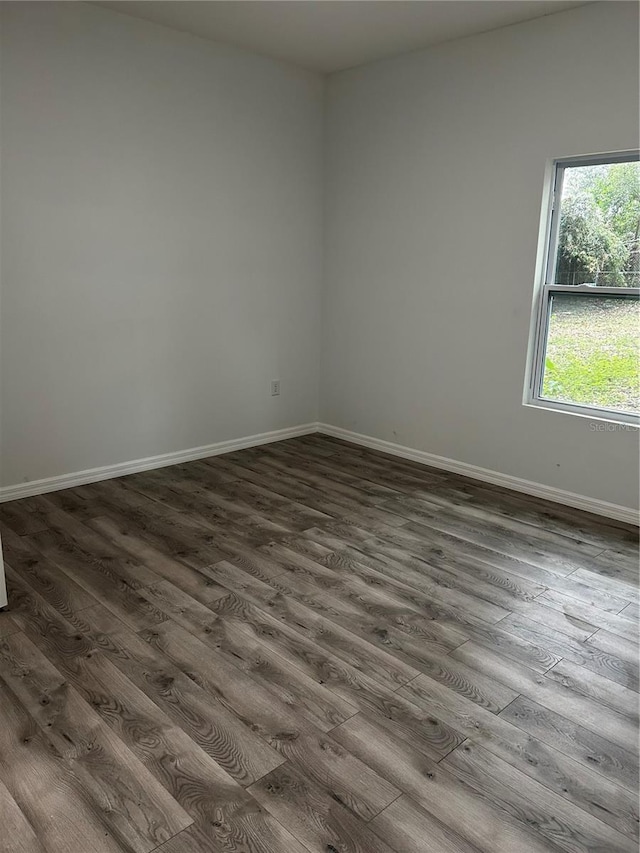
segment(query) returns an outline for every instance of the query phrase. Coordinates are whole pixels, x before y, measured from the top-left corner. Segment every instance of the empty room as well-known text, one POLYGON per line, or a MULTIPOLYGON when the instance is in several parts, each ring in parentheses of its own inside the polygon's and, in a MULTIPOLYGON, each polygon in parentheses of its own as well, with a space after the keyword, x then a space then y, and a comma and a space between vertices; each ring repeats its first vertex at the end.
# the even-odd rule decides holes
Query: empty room
POLYGON ((639 3, 632 0, 115 0, 110 2, 0 0, 0 853, 639 853, 640 131, 639 3))

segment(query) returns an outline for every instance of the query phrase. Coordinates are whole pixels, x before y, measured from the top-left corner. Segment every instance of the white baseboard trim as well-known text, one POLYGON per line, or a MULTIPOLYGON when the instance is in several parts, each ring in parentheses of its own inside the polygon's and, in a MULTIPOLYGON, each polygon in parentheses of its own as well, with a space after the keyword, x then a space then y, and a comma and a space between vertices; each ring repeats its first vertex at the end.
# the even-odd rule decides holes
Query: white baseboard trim
POLYGON ((317 423, 310 423, 189 449, 76 472, 4 487, 0 487, 0 503, 118 477, 143 471, 165 467, 184 462, 192 461, 221 454, 317 432, 317 423))
POLYGON ((194 448, 43 479, 0 488, 0 503, 144 471, 160 468, 317 432, 436 468, 460 474, 467 477, 631 524, 638 525, 639 513, 634 509, 603 501, 433 454, 323 423, 309 423, 194 448))
POLYGON ((637 510, 509 475, 404 446, 320 422, 317 426, 317 431, 352 443, 404 458, 432 467, 460 474, 478 480, 613 519, 632 524, 638 525, 639 515, 637 510))

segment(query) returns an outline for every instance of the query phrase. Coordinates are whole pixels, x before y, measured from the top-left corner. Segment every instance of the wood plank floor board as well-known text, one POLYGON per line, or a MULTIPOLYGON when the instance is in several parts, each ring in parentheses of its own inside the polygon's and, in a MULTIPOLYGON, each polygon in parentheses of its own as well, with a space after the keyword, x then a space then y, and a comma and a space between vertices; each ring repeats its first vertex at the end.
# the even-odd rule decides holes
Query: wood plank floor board
POLYGON ((0 522, 20 536, 45 531, 49 525, 47 517, 41 506, 30 498, 0 504, 0 522))
POLYGON ((489 853, 624 853, 638 846, 638 531, 632 527, 325 436, 307 436, 25 499, 0 506, 10 606, 0 617, 0 812, 12 835, 9 848, 0 830, 0 853, 489 853))
MULTIPOLYGON (((334 694, 297 667, 292 667, 285 659, 256 639, 251 631, 245 629, 246 611, 228 605, 230 597, 222 600, 215 613, 205 608, 197 609, 165 587, 164 589, 153 588, 147 591, 159 607, 163 607, 172 619, 231 663, 257 681, 307 719, 321 731, 327 731, 354 714, 357 708, 334 694)), ((229 674, 229 678, 239 678, 234 668, 229 674)), ((247 685, 247 690, 256 689, 250 680, 247 685)), ((159 636, 165 636, 165 632, 160 632, 159 636)))
POLYGON ((611 634, 602 635, 600 629, 592 638, 588 638, 583 642, 529 619, 518 613, 512 613, 499 623, 505 630, 533 643, 544 644, 558 657, 575 663, 637 692, 639 683, 637 645, 611 634), (597 640, 597 635, 601 634, 601 639, 597 640))
MULTIPOLYGON (((523 662, 542 673, 559 661, 559 657, 548 652, 544 647, 522 639, 500 628, 500 620, 496 623, 490 623, 469 612, 422 593, 401 580, 402 574, 402 564, 347 548, 323 563, 347 574, 348 588, 357 591, 357 599, 362 602, 364 597, 362 582, 372 590, 383 589, 386 597, 390 601, 396 600, 401 609, 396 620, 390 611, 387 617, 402 630, 419 634, 427 640, 430 636, 425 617, 434 623, 433 629, 440 634, 445 630, 453 633, 451 649, 462 643, 464 638, 486 639, 502 648, 505 654, 523 662), (350 576, 355 576, 356 586, 350 576)), ((336 541, 332 538, 323 537, 323 542, 336 541)), ((344 600, 344 585, 340 592, 344 600)))
MULTIPOLYGON (((542 628, 563 634, 576 640, 582 641, 586 640, 599 630, 597 623, 593 624, 576 617, 571 616, 564 612, 536 602, 527 603, 517 603, 512 606, 512 614, 516 613, 532 623, 538 623, 542 628)), ((510 623, 501 620, 502 624, 507 625, 510 623)))
POLYGON ((234 481, 215 487, 215 494, 233 501, 239 501, 247 504, 252 511, 261 513, 274 518, 280 515, 285 520, 295 520, 289 514, 294 510, 296 524, 303 521, 308 526, 330 520, 333 516, 329 513, 310 507, 302 500, 295 500, 280 494, 272 487, 276 484, 271 482, 260 485, 236 478, 234 481))
POLYGON ((169 473, 172 474, 177 482, 184 478, 198 481, 209 488, 217 484, 236 481, 238 477, 235 473, 229 472, 220 464, 222 457, 216 456, 192 461, 170 466, 169 473))
MULTIPOLYGON (((278 652, 293 665, 298 667, 358 708, 380 716, 382 724, 393 725, 399 734, 411 741, 416 749, 423 749, 428 754, 442 756, 460 743, 460 737, 449 727, 432 715, 424 713, 412 703, 399 696, 397 691, 391 690, 335 656, 324 653, 293 630, 289 630, 266 612, 258 608, 245 607, 240 600, 235 606, 242 607, 248 624, 252 624, 257 635, 268 636, 269 641, 278 652), (261 629, 261 625, 267 626, 267 630, 261 629)), ((248 590, 242 589, 241 582, 234 583, 236 572, 231 572, 231 579, 223 581, 235 589, 241 598, 248 590)))
POLYGON ((429 508, 425 503, 419 510, 414 505, 407 513, 403 506, 389 502, 383 505, 386 509, 396 510, 401 517, 408 518, 411 524, 410 529, 415 532, 438 531, 495 551, 565 576, 578 569, 591 564, 589 560, 599 554, 598 547, 580 541, 564 542, 558 539, 551 543, 533 528, 520 528, 516 537, 509 528, 485 519, 482 524, 478 524, 476 519, 467 519, 461 513, 441 506, 429 508))
MULTIPOLYGON (((302 580, 286 572, 267 583, 252 582, 238 573, 238 565, 223 561, 215 566, 220 581, 231 590, 250 594, 258 606, 276 609, 281 601, 295 600, 304 607, 363 638, 367 643, 384 651, 390 651, 388 646, 392 641, 396 650, 402 649, 404 644, 419 639, 425 649, 447 652, 466 641, 470 634, 461 632, 457 625, 451 626, 423 616, 412 601, 410 606, 375 587, 360 584, 332 589, 339 581, 333 578, 331 592, 306 579, 302 580)), ((552 665, 558 659, 552 658, 546 666, 552 665)))
POLYGON ((4 636, 8 636, 20 630, 19 627, 12 618, 9 612, 5 611, 6 612, 0 612, 0 638, 4 636))
MULTIPOLYGON (((544 538, 550 535, 559 535, 561 548, 568 549, 570 553, 572 548, 578 552, 587 550, 589 555, 595 555, 613 540, 608 539, 604 542, 598 540, 595 544, 591 544, 580 535, 581 531, 576 534, 573 528, 566 529, 560 534, 549 534, 546 515, 542 520, 537 516, 523 528, 517 517, 512 511, 498 517, 519 525, 518 532, 544 538)), ((491 516, 485 500, 477 510, 477 517, 485 521, 491 516)), ((438 486, 434 486, 433 493, 426 497, 426 506, 431 500, 443 500, 437 496, 438 486)), ((470 500, 457 501, 463 511, 469 509, 470 500)), ((630 534, 632 541, 635 535, 635 553, 637 553, 637 532, 630 534)), ((513 499, 517 501, 523 497, 510 493, 509 500, 513 499)), ((482 530, 485 525, 480 525, 482 530)), ((405 499, 411 501, 411 497, 405 499)), ((615 541, 619 541, 616 536, 615 541)), ((409 513, 404 516, 408 517, 409 513)))
POLYGON ((82 786, 85 796, 91 799, 112 834, 124 848, 143 853, 161 844, 191 824, 192 820, 91 708, 66 681, 47 659, 22 633, 7 638, 0 644, 1 676, 42 732, 49 748, 82 786))
POLYGON ((575 538, 598 547, 603 551, 607 549, 621 549, 632 558, 638 555, 639 543, 638 526, 610 520, 572 508, 462 477, 447 477, 443 481, 433 486, 427 499, 443 496, 450 500, 466 504, 507 522, 512 519, 573 539, 575 538))
MULTIPOLYGON (((236 782, 144 693, 137 688, 101 653, 93 653, 65 662, 65 673, 101 717, 130 748, 189 815, 195 819, 196 825, 175 835, 175 840, 157 849, 185 850, 178 843, 204 844, 201 850, 232 851, 247 849, 271 853, 302 850, 294 839, 254 802, 252 797, 236 782)), ((114 617, 107 616, 110 625, 114 617)))
MULTIPOLYGON (((423 630, 417 638, 390 627, 381 627, 378 620, 368 619, 356 610, 345 615, 344 621, 338 616, 342 602, 338 597, 329 595, 320 590, 312 595, 314 603, 325 602, 329 616, 325 619, 309 608, 299 604, 289 595, 274 595, 270 589, 264 589, 264 601, 272 616, 276 614, 281 618, 289 616, 288 624, 295 630, 299 631, 302 624, 309 619, 307 613, 330 626, 333 618, 357 631, 349 648, 352 653, 358 648, 362 653, 355 663, 356 669, 379 680, 380 657, 384 656, 381 666, 389 668, 388 658, 393 657, 407 664, 400 680, 395 674, 391 688, 407 682, 421 672, 425 672, 488 708, 496 712, 513 700, 517 693, 485 677, 448 656, 447 652, 465 640, 459 634, 450 647, 442 643, 437 633, 428 634, 423 630), (371 661, 371 651, 377 652, 371 661), (387 648, 393 655, 385 653, 387 648)), ((214 608, 217 613, 223 608, 228 612, 238 611, 241 619, 248 619, 248 611, 236 600, 229 598, 221 601, 214 608)), ((273 582, 280 586, 283 582, 281 575, 273 582)), ((337 656, 346 660, 338 648, 337 656)), ((350 642, 346 637, 344 643, 350 642)))
MULTIPOLYGON (((85 792, 83 782, 66 762, 51 749, 48 740, 12 692, 0 680, 0 778, 48 853, 71 853, 89 849, 98 853, 121 853, 131 851, 131 847, 125 847, 114 836, 104 820, 105 811, 85 792)), ((150 838, 145 853, 149 853, 156 846, 150 838)))
POLYGON ((392 853, 391 849, 370 829, 367 823, 356 815, 330 785, 324 785, 286 763, 250 787, 249 791, 261 805, 299 838, 312 853, 324 853, 338 850, 347 853, 392 853))
POLYGON ((443 760, 443 765, 454 772, 468 784, 508 813, 534 827, 546 838, 569 853, 636 853, 637 841, 623 834, 572 804, 556 797, 543 785, 528 777, 473 741, 469 741, 443 760))
MULTIPOLYGON (((374 498, 380 503, 396 498, 401 498, 403 493, 397 489, 366 478, 361 471, 354 473, 349 472, 344 465, 336 462, 334 453, 329 454, 319 457, 313 452, 318 448, 309 442, 301 446, 294 442, 283 442, 278 445, 278 450, 291 454, 297 465, 309 469, 315 470, 324 475, 328 476, 333 482, 341 482, 354 487, 368 495, 369 499, 374 498)), ((376 477, 380 475, 380 466, 369 467, 376 477)), ((429 479, 435 482, 440 479, 440 475, 429 479)))
POLYGON ((239 480, 260 486, 273 488, 277 494, 295 501, 305 499, 318 493, 312 487, 285 474, 275 478, 272 472, 257 469, 256 457, 249 457, 246 453, 230 454, 214 458, 202 460, 202 464, 208 468, 224 471, 239 480))
MULTIPOLYGON (((406 559, 407 554, 429 563, 435 556, 453 565, 462 560, 474 560, 544 587, 557 590, 573 597, 580 601, 617 613, 628 601, 607 591, 596 589, 579 576, 577 572, 567 576, 562 576, 543 568, 498 553, 434 531, 427 543, 411 533, 416 527, 410 523, 401 528, 394 528, 391 532, 385 531, 384 537, 374 535, 369 531, 353 526, 345 526, 335 522, 324 526, 319 533, 333 533, 353 547, 397 560, 406 559)), ((305 535, 314 535, 309 530, 305 535)))
POLYGON ((448 726, 432 715, 426 715, 410 702, 400 697, 396 691, 385 687, 378 681, 370 678, 344 661, 324 652, 293 630, 287 628, 267 613, 252 605, 243 604, 241 600, 224 599, 212 605, 217 609, 231 605, 235 611, 241 610, 245 624, 251 628, 255 636, 266 637, 270 646, 292 665, 297 667, 360 710, 366 710, 393 722, 399 733, 413 741, 415 748, 423 749, 431 754, 444 755, 460 742, 459 736, 448 726))
POLYGON ((640 606, 636 603, 630 603, 621 611, 619 615, 625 618, 632 620, 636 622, 640 621, 640 606))
MULTIPOLYGON (((269 615, 280 620, 331 655, 335 655, 360 671, 392 689, 409 681, 419 674, 419 670, 405 664, 395 656, 368 643, 357 634, 342 628, 294 599, 274 592, 267 584, 262 585, 262 598, 257 597, 252 600, 266 604, 269 615)), ((214 613, 208 608, 198 608, 186 597, 169 588, 166 584, 160 584, 145 591, 145 595, 160 593, 162 597, 156 600, 156 605, 180 624, 200 637, 205 637, 209 641, 215 637, 214 613)), ((224 608, 238 621, 243 621, 245 612, 242 601, 226 590, 230 606, 224 608)), ((254 592, 260 588, 259 584, 253 584, 254 592)))
MULTIPOLYGON (((206 567, 195 568, 187 562, 183 562, 180 558, 168 557, 163 551, 147 542, 144 537, 137 536, 132 529, 120 524, 113 517, 98 517, 89 521, 89 525, 142 563, 150 568, 159 576, 166 579, 198 600, 204 602, 211 601, 227 593, 212 579, 206 567)), ((215 551, 215 557, 219 557, 219 552, 215 551)))
POLYGON ((167 521, 168 525, 181 523, 175 516, 176 511, 181 511, 170 500, 171 496, 177 497, 176 493, 165 480, 161 470, 136 473, 132 476, 90 484, 88 488, 95 496, 96 506, 103 512, 107 509, 119 512, 126 511, 132 519, 140 520, 147 518, 167 521))
MULTIPOLYGON (((338 656, 372 678, 379 680, 380 655, 384 654, 384 663, 389 668, 386 658, 394 656, 396 661, 406 665, 401 683, 396 676, 387 686, 394 688, 409 681, 421 672, 425 672, 491 710, 497 711, 509 703, 518 694, 511 690, 454 661, 448 654, 451 648, 443 645, 437 633, 429 635, 423 629, 417 637, 389 626, 383 628, 379 620, 369 619, 356 611, 349 617, 336 616, 337 608, 331 606, 335 598, 320 594, 315 597, 316 602, 326 603, 328 618, 318 617, 315 611, 296 602, 289 596, 281 595, 270 600, 269 609, 272 615, 289 616, 288 624, 299 632, 301 624, 309 621, 308 614, 330 625, 330 619, 337 619, 337 624, 349 625, 356 634, 350 633, 354 639, 348 649, 352 653, 346 656, 341 648, 330 650, 338 656)), ((331 627, 328 633, 333 634, 335 629, 331 627)))
POLYGON ((31 545, 58 567, 61 571, 93 597, 103 598, 115 613, 129 622, 134 630, 150 625, 162 618, 137 592, 140 587, 158 580, 159 576, 124 552, 117 549, 106 539, 64 512, 52 508, 50 512, 52 527, 45 531, 26 537, 31 545))
MULTIPOLYGON (((500 712, 500 717, 507 720, 535 737, 596 770, 611 781, 632 791, 638 791, 638 768, 632 763, 624 749, 574 722, 541 706, 521 694, 517 699, 500 712)), ((637 807, 629 811, 630 818, 635 819, 637 807)))
MULTIPOLYGON (((224 559, 237 565, 245 571, 259 578, 270 579, 282 575, 284 571, 280 563, 271 559, 268 555, 267 546, 259 546, 255 548, 248 548, 233 540, 225 535, 224 541, 219 543, 219 548, 225 552, 224 559)), ((283 538, 283 542, 290 541, 283 538)))
POLYGON ((379 504, 390 495, 399 494, 387 488, 380 494, 381 487, 376 484, 365 483, 363 499, 357 500, 340 493, 320 491, 310 484, 302 482, 290 474, 286 474, 280 470, 274 479, 274 471, 266 466, 260 467, 261 463, 256 463, 251 467, 247 467, 246 461, 241 464, 230 462, 226 459, 220 463, 228 466, 244 481, 263 487, 268 487, 284 497, 304 504, 336 518, 346 519, 365 524, 383 521, 393 524, 401 524, 402 520, 385 511, 378 509, 379 504))
MULTIPOLYGON (((290 464, 293 469, 297 468, 326 477, 332 482, 341 483, 366 493, 369 498, 375 498, 377 505, 381 507, 387 501, 402 497, 402 490, 409 484, 422 488, 427 485, 439 482, 443 475, 426 475, 426 480, 408 474, 399 467, 393 468, 376 464, 369 460, 365 464, 352 458, 329 456, 321 460, 309 458, 308 445, 303 449, 295 448, 289 443, 286 447, 282 446, 270 448, 270 456, 274 456, 285 464, 290 464)), ((393 514, 383 508, 381 513, 392 519, 393 514)), ((390 524, 396 523, 391 519, 390 524)))
MULTIPOLYGON (((417 558, 405 557, 402 563, 378 554, 374 561, 368 553, 365 560, 362 553, 352 550, 335 551, 320 562, 332 568, 343 568, 355 573, 366 562, 368 566, 397 579, 403 578, 403 584, 428 592, 433 589, 433 583, 462 590, 483 601, 492 603, 512 612, 520 613, 535 621, 579 639, 585 639, 599 629, 601 622, 590 623, 585 620, 546 606, 541 595, 551 592, 543 586, 530 583, 513 575, 495 570, 488 572, 489 566, 469 561, 471 566, 467 577, 458 570, 463 568, 462 561, 457 561, 455 571, 445 564, 443 572, 435 567, 441 562, 436 556, 427 563, 417 558)), ((605 611, 597 611, 610 618, 613 624, 617 618, 623 627, 626 620, 605 611)), ((594 607, 589 614, 587 604, 582 607, 589 616, 595 617, 594 607)), ((572 599, 568 600, 580 608, 580 603, 572 599)))
POLYGON ((615 568, 619 567, 623 568, 636 578, 640 568, 638 564, 638 542, 635 543, 636 547, 630 548, 623 543, 619 542, 602 551, 599 555, 597 573, 614 578, 616 574, 611 574, 607 569, 607 564, 615 568))
POLYGON ((332 479, 324 484, 322 491, 318 491, 317 484, 299 479, 300 471, 299 467, 273 469, 263 463, 256 463, 255 469, 251 469, 251 478, 247 477, 248 471, 245 471, 245 481, 250 482, 259 488, 264 488, 266 484, 277 493, 315 510, 333 519, 349 520, 354 523, 367 524, 385 523, 393 526, 405 524, 402 519, 392 513, 380 508, 380 504, 388 495, 380 496, 376 489, 381 488, 375 484, 370 484, 358 494, 354 496, 352 491, 347 492, 330 487, 336 480, 331 470, 332 479))
POLYGON ((584 568, 580 568, 571 574, 570 578, 580 582, 593 589, 602 599, 609 598, 615 600, 619 598, 624 602, 620 609, 626 606, 626 602, 640 603, 640 592, 636 584, 616 578, 611 578, 604 574, 584 568))
POLYGON ((593 699, 597 702, 614 710, 628 717, 634 722, 638 722, 640 711, 639 698, 637 692, 622 685, 606 677, 601 676, 591 670, 567 660, 562 660, 544 674, 547 678, 556 681, 573 692, 593 699))
POLYGON ((399 468, 418 476, 422 474, 427 477, 445 474, 445 480, 433 487, 458 492, 467 499, 479 500, 482 504, 492 508, 505 507, 507 515, 520 517, 530 513, 533 525, 540 526, 563 525, 569 536, 580 534, 581 539, 599 544, 600 540, 611 543, 628 542, 638 548, 638 527, 631 524, 607 519, 566 506, 539 498, 508 490, 502 487, 424 465, 377 450, 360 446, 330 435, 308 435, 289 440, 287 444, 315 445, 322 448, 333 447, 333 457, 337 459, 344 456, 384 462, 386 467, 399 468))
MULTIPOLYGON (((119 506, 119 492, 115 497, 111 497, 100 510, 102 514, 87 522, 87 525, 106 537, 111 537, 114 529, 118 532, 112 541, 125 553, 133 553, 132 546, 136 546, 137 553, 141 553, 144 545, 193 569, 200 570, 225 556, 212 542, 211 532, 205 529, 179 510, 173 510, 169 515, 166 511, 161 518, 149 513, 144 509, 132 514, 127 504, 119 506), (111 521, 108 529, 106 521, 111 521)), ((129 489, 121 490, 126 497, 134 493, 129 489)), ((163 565, 160 561, 159 571, 163 565)))
POLYGON ((469 524, 474 522, 484 529, 488 529, 502 536, 530 538, 551 548, 557 545, 560 554, 566 553, 570 560, 574 560, 581 554, 594 557, 602 553, 603 543, 592 543, 569 531, 559 532, 529 520, 524 520, 514 513, 508 514, 500 512, 483 502, 479 503, 457 497, 447 492, 440 493, 436 490, 430 495, 419 498, 403 496, 385 502, 384 506, 397 512, 401 517, 413 521, 420 521, 424 518, 433 518, 434 511, 456 523, 465 521, 469 524))
MULTIPOLYGON (((370 481, 378 482, 396 489, 425 487, 425 480, 406 474, 399 469, 388 466, 378 466, 370 460, 364 462, 345 461, 342 467, 370 481)), ((268 467, 286 472, 290 470, 295 471, 296 477, 320 489, 327 488, 332 489, 349 497, 358 498, 358 490, 337 482, 329 475, 306 470, 302 467, 292 465, 273 448, 265 448, 263 456, 263 463, 268 467)), ((430 478, 430 484, 441 480, 439 475, 430 478)))
POLYGON ((609 654, 638 667, 638 644, 636 640, 626 639, 606 630, 606 628, 600 627, 586 642, 587 645, 592 646, 607 654, 609 654))
POLYGON ((64 673, 94 710, 160 782, 182 808, 197 822, 205 822, 219 819, 221 812, 227 814, 230 821, 235 810, 251 802, 244 789, 146 694, 135 685, 102 653, 95 652, 65 663, 64 673))
POLYGON ((399 792, 368 767, 342 748, 327 735, 317 730, 310 724, 299 719, 282 703, 277 703, 269 693, 260 693, 257 685, 251 683, 242 685, 240 678, 221 665, 213 656, 206 658, 207 649, 199 640, 177 625, 168 625, 165 629, 146 633, 148 641, 168 659, 184 670, 209 694, 220 698, 293 765, 301 766, 307 778, 325 782, 329 780, 336 795, 364 820, 368 820, 396 798, 399 792))
POLYGON ((444 768, 442 763, 437 763, 378 725, 364 714, 359 714, 334 729, 333 736, 336 740, 400 789, 437 820, 453 829, 458 835, 483 853, 550 853, 550 845, 529 830, 524 823, 501 815, 496 808, 481 797, 477 797, 467 786, 444 768))
POLYGON ((292 530, 302 530, 309 526, 332 519, 332 515, 305 505, 301 502, 289 500, 268 489, 239 481, 216 486, 215 490, 209 489, 205 493, 213 500, 220 500, 232 502, 234 506, 251 514, 260 514, 292 530))
POLYGON ((28 536, 19 536, 5 525, 0 525, 0 530, 4 560, 21 576, 28 580, 31 586, 48 600, 54 602, 57 609, 64 613, 73 613, 91 605, 95 601, 92 596, 56 565, 46 558, 29 540, 28 536))
MULTIPOLYGON (((135 685, 149 696, 178 725, 186 730, 197 744, 215 760, 231 776, 245 787, 281 763, 283 758, 242 720, 227 709, 223 697, 214 697, 200 687, 165 656, 155 652, 152 646, 127 629, 119 631, 116 638, 112 633, 117 651, 108 653, 115 664, 135 685)), ((89 623, 98 628, 93 609, 83 612, 89 623)))
POLYGON ((97 648, 95 640, 90 634, 88 625, 81 616, 89 609, 83 610, 80 614, 62 615, 48 601, 43 598, 7 565, 6 570, 7 591, 11 604, 11 619, 38 647, 44 650, 47 657, 56 665, 63 660, 87 653, 97 648))
POLYGON ((353 622, 347 623, 348 627, 344 627, 287 595, 278 595, 269 602, 269 612, 327 652, 341 659, 359 671, 392 689, 402 685, 413 679, 420 672, 402 656, 387 648, 380 648, 363 637, 361 632, 353 622))
POLYGON ((437 820, 429 812, 419 807, 409 796, 403 795, 372 821, 370 825, 377 834, 404 853, 477 853, 477 848, 462 839, 453 829, 437 820))
MULTIPOLYGON (((370 449, 362 449, 362 453, 353 445, 342 443, 339 447, 336 443, 334 452, 324 461, 325 465, 337 466, 361 479, 369 479, 383 486, 398 490, 403 494, 422 494, 425 490, 429 491, 449 477, 453 476, 433 467, 417 465, 399 457, 395 457, 370 449)), ((290 441, 287 446, 292 447, 295 441, 290 441)), ((323 446, 328 446, 328 441, 323 441, 323 446)), ((304 444, 307 448, 312 442, 304 444)))
MULTIPOLYGON (((48 510, 50 525, 47 530, 27 536, 27 541, 43 554, 57 562, 53 557, 58 556, 69 572, 73 567, 88 566, 100 572, 109 583, 125 583, 133 590, 159 579, 150 569, 141 565, 85 524, 66 513, 51 506, 48 510)), ((47 495, 37 498, 49 507, 47 495)))
MULTIPOLYGON (((217 523, 229 524, 234 528, 252 528, 251 537, 246 537, 248 542, 255 545, 270 541, 280 532, 287 536, 301 524, 284 525, 282 516, 273 521, 246 502, 224 498, 211 489, 206 489, 199 484, 186 481, 182 483, 168 485, 162 472, 146 472, 146 482, 140 483, 137 479, 132 483, 128 484, 127 489, 131 496, 137 493, 141 496, 161 501, 175 510, 188 521, 190 516, 201 522, 205 522, 210 519, 217 523)), ((308 525, 308 521, 301 522, 303 527, 308 525)))
POLYGON ((51 492, 46 495, 48 507, 53 507, 81 521, 88 521, 100 513, 100 507, 90 483, 73 488, 51 492))
POLYGON ((439 528, 423 522, 408 521, 400 530, 381 530, 380 535, 385 539, 410 552, 428 559, 429 555, 445 549, 471 557, 508 571, 512 568, 519 567, 524 571, 520 564, 537 568, 541 571, 564 577, 577 568, 576 564, 566 567, 544 559, 536 560, 535 550, 530 546, 522 552, 526 558, 506 552, 515 548, 511 538, 506 535, 489 537, 482 526, 472 541, 459 533, 467 530, 467 525, 440 523, 439 528))
POLYGON ((168 538, 165 544, 166 549, 184 550, 188 553, 198 552, 199 547, 204 547, 203 560, 208 558, 207 547, 212 547, 208 539, 199 540, 198 534, 204 535, 202 522, 209 520, 214 523, 220 522, 233 527, 238 523, 244 522, 250 513, 247 509, 237 508, 232 504, 212 501, 213 493, 196 482, 183 478, 175 478, 165 468, 97 484, 101 489, 101 496, 107 510, 121 516, 123 511, 144 530, 149 519, 154 523, 149 528, 149 535, 155 535, 162 544, 163 532, 175 538, 174 546, 168 538))
POLYGON ((250 801, 237 809, 229 819, 222 810, 217 817, 204 823, 189 827, 154 851, 154 853, 240 853, 295 853, 308 853, 308 848, 302 844, 251 797, 250 801))
POLYGON ((538 596, 535 601, 546 607, 554 609, 562 613, 569 622, 585 623, 602 628, 621 637, 637 642, 638 636, 637 618, 633 618, 633 607, 638 611, 638 607, 632 604, 627 605, 620 614, 608 612, 592 605, 584 604, 570 597, 553 590, 546 590, 538 596))
MULTIPOLYGON (((138 593, 142 585, 132 573, 133 565, 128 561, 126 572, 121 571, 122 561, 102 558, 92 561, 86 548, 91 546, 76 547, 70 545, 68 536, 51 529, 30 538, 31 543, 73 581, 80 586, 95 599, 104 600, 108 608, 131 626, 133 630, 139 630, 163 619, 162 615, 146 600, 138 593), (134 581, 132 586, 129 577, 134 581)), ((154 573, 146 574, 146 567, 140 566, 141 577, 146 577, 147 582, 160 578, 154 573)))
MULTIPOLYGON (((412 558, 405 555, 396 575, 402 575, 404 584, 409 584, 428 593, 432 592, 434 583, 446 589, 451 588, 471 596, 477 600, 501 607, 508 611, 518 608, 526 608, 527 604, 534 602, 536 596, 545 590, 544 586, 531 583, 499 570, 492 570, 485 564, 474 563, 471 572, 462 571, 461 560, 456 561, 456 566, 434 555, 427 561, 417 558, 412 558)), ((326 558, 327 565, 339 561, 339 553, 326 558)), ((393 567, 395 561, 389 558, 386 562, 393 567)))
MULTIPOLYGON (((445 584, 424 574, 421 579, 419 592, 417 587, 411 587, 416 595, 422 594, 421 599, 427 601, 431 599, 468 612, 489 623, 498 621, 509 614, 509 610, 474 596, 455 587, 453 580, 445 584)), ((324 532, 313 528, 304 532, 306 536, 322 543, 331 540, 325 536, 326 531, 350 542, 352 546, 366 555, 371 553, 379 557, 402 558, 405 553, 393 548, 388 548, 377 540, 371 540, 366 532, 352 525, 332 523, 324 526, 324 532)))
MULTIPOLYGON (((278 563, 283 572, 278 577, 292 576, 313 582, 324 588, 330 588, 341 579, 333 571, 313 558, 293 550, 280 543, 270 543, 269 545, 260 547, 261 552, 268 553, 270 558, 278 563)), ((327 553, 323 548, 323 554, 327 553)))
MULTIPOLYGON (((12 558, 5 561, 5 568, 15 572, 17 576, 28 578, 32 588, 44 596, 48 601, 55 602, 55 606, 63 615, 71 617, 76 613, 91 605, 94 600, 86 591, 43 557, 29 562, 28 569, 12 558)), ((0 636, 2 632, 0 627, 0 636)))
POLYGON ((544 566, 518 559, 460 539, 428 528, 410 521, 402 530, 404 535, 418 534, 425 544, 421 550, 419 546, 409 546, 413 553, 428 555, 428 549, 431 545, 440 543, 451 546, 482 561, 491 563, 500 568, 533 580, 589 603, 599 603, 600 608, 617 612, 631 599, 622 597, 632 595, 631 587, 605 584, 596 584, 597 575, 578 569, 568 574, 561 574, 554 571, 554 567, 544 566))
POLYGON ((618 745, 637 751, 635 721, 605 705, 558 682, 553 679, 535 672, 500 655, 486 646, 469 641, 454 651, 453 656, 510 687, 517 692, 605 737, 618 745))
MULTIPOLYGON (((586 561, 579 569, 606 581, 610 579, 618 582, 632 594, 636 593, 637 589, 640 566, 637 549, 630 550, 621 547, 603 551, 595 557, 586 561)), ((634 600, 638 598, 636 594, 634 600)))
MULTIPOLYGON (((495 596, 501 593, 509 597, 504 599, 511 605, 516 601, 531 602, 547 588, 543 585, 501 570, 480 561, 467 558, 461 555, 450 560, 438 553, 430 554, 428 561, 413 556, 403 551, 400 563, 404 570, 403 575, 405 581, 418 581, 421 576, 435 569, 443 570, 446 574, 434 573, 434 577, 440 577, 446 582, 464 584, 472 595, 483 598, 483 593, 489 596, 488 600, 495 600, 495 596)), ((392 557, 381 561, 393 565, 392 557)))
MULTIPOLYGON (((433 713, 447 718, 460 732, 524 774, 535 780, 561 798, 626 833, 637 830, 636 820, 637 808, 635 795, 620 784, 609 782, 593 769, 590 761, 577 750, 570 756, 541 739, 531 736, 523 729, 508 722, 502 715, 497 716, 446 689, 426 676, 421 676, 399 692, 433 713)), ((622 763, 630 776, 637 765, 637 757, 626 755, 622 763)))
POLYGON ((46 853, 34 830, 4 784, 0 780, 0 825, 2 829, 0 836, 0 853, 46 853))

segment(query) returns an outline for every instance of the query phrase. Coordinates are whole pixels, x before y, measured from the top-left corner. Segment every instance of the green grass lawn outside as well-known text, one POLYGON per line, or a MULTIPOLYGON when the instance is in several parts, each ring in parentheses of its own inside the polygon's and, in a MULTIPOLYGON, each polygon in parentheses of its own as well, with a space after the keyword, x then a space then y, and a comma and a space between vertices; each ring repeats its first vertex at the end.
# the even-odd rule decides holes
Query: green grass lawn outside
POLYGON ((640 409, 640 303, 634 299, 598 298, 570 295, 554 296, 550 320, 542 395, 548 399, 637 413, 640 409))

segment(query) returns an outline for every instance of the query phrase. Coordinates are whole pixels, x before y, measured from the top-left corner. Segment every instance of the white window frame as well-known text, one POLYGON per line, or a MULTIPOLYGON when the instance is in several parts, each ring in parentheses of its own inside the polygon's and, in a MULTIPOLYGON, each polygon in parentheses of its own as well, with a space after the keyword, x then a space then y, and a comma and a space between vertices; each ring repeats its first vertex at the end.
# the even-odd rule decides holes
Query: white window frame
POLYGON ((640 416, 634 413, 549 399, 542 395, 542 389, 551 306, 554 293, 584 294, 589 297, 640 298, 640 288, 602 287, 585 284, 572 286, 554 284, 554 280, 557 258, 560 211, 565 168, 573 167, 634 161, 639 159, 640 153, 635 150, 589 156, 557 159, 552 162, 552 174, 545 205, 547 210, 544 220, 545 226, 540 238, 544 240, 537 298, 534 304, 534 317, 526 393, 525 404, 589 417, 630 424, 640 425, 640 416))

